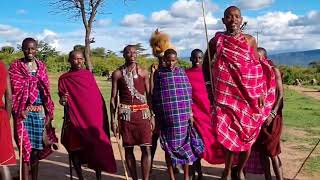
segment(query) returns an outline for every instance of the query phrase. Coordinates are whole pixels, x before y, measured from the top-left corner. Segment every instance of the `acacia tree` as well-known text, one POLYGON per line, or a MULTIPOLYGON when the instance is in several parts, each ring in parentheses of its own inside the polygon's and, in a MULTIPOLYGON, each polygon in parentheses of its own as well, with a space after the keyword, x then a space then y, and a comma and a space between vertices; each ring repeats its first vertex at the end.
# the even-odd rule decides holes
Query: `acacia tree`
POLYGON ((87 69, 92 70, 93 68, 92 63, 90 57, 90 44, 94 42, 94 39, 90 37, 92 31, 93 23, 97 14, 98 10, 102 5, 104 0, 51 0, 54 1, 50 4, 57 10, 54 10, 54 12, 60 12, 68 14, 71 17, 76 19, 81 18, 84 26, 85 32, 85 50, 84 52, 86 65, 87 69))
POLYGON ((14 50, 15 50, 14 47, 10 46, 4 46, 2 47, 1 48, 1 52, 11 54, 13 54, 14 50))

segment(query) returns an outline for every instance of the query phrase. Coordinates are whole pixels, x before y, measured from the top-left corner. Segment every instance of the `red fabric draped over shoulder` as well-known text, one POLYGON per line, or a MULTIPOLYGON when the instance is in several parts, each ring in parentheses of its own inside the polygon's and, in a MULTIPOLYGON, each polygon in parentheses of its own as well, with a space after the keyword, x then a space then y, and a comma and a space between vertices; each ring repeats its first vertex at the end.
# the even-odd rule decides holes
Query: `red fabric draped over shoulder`
MULTIPOLYGON (((214 42, 216 42, 216 60, 213 67, 213 82, 214 86, 213 93, 214 98, 213 115, 213 119, 217 134, 218 141, 228 150, 236 152, 249 150, 257 138, 262 124, 269 114, 271 110, 270 106, 259 107, 258 102, 259 97, 263 95, 266 104, 273 104, 275 97, 275 89, 268 86, 267 80, 262 63, 258 60, 255 57, 253 48, 249 46, 244 35, 240 34, 235 37, 229 36, 222 33, 217 33, 214 42)), ((275 80, 273 75, 271 82, 273 88, 274 86, 275 80)))

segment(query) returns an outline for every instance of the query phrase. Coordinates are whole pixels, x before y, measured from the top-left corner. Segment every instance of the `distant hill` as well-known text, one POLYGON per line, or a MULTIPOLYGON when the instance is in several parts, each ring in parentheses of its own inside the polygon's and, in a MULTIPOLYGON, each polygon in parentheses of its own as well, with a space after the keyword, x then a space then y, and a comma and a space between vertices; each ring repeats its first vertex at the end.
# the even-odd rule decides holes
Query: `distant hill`
POLYGON ((273 60, 276 64, 295 65, 300 65, 305 66, 309 65, 310 62, 316 61, 320 61, 320 49, 316 49, 316 50, 303 51, 295 52, 281 53, 279 54, 269 55, 269 58, 273 60))

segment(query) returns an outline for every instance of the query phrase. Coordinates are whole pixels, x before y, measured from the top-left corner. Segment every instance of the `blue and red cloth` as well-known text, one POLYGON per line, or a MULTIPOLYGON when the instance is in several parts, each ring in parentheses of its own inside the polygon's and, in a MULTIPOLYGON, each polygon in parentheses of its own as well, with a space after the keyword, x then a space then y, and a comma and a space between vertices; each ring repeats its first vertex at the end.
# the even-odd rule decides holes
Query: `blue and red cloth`
POLYGON ((192 89, 187 76, 184 70, 178 67, 172 69, 161 67, 155 77, 155 82, 153 91, 153 100, 154 106, 153 108, 157 117, 160 122, 161 133, 160 138, 161 145, 163 149, 171 158, 173 165, 180 164, 191 164, 200 157, 204 150, 204 146, 202 141, 195 128, 193 128, 190 122, 192 99, 192 89))

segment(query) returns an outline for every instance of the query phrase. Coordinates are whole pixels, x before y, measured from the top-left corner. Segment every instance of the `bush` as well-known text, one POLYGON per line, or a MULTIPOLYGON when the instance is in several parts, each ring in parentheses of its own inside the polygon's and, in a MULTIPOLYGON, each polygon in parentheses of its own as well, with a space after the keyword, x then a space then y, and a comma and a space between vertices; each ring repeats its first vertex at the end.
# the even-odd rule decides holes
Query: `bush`
POLYGON ((22 52, 17 52, 12 54, 5 52, 0 52, 0 59, 1 59, 6 63, 4 64, 9 64, 13 61, 24 56, 22 52))
POLYGON ((70 69, 70 65, 68 61, 68 56, 66 55, 59 55, 61 56, 52 57, 48 57, 46 61, 46 65, 49 72, 64 72, 69 70, 70 69))
POLYGON ((310 85, 311 80, 313 79, 320 80, 320 74, 317 69, 318 68, 308 67, 310 68, 305 67, 295 66, 280 66, 279 68, 280 70, 283 74, 283 80, 284 84, 288 84, 291 85, 295 83, 296 79, 298 79, 302 80, 303 84, 308 85, 310 85))

